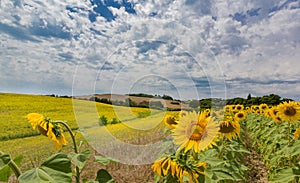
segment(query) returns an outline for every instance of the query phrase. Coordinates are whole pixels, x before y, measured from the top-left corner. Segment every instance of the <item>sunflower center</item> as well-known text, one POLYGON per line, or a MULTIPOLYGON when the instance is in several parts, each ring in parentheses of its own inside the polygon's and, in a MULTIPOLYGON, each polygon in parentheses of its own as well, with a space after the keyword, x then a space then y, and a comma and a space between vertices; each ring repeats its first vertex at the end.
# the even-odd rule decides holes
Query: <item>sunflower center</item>
POLYGON ((238 113, 237 116, 239 118, 243 118, 244 116, 244 114, 242 113, 238 113))
POLYGON ((167 123, 171 125, 177 125, 178 124, 173 117, 169 117, 167 120, 167 123))
POLYGON ((187 136, 188 135, 190 140, 200 141, 201 140, 205 130, 205 126, 204 125, 200 123, 195 122, 190 126, 192 127, 188 128, 186 132, 187 132, 187 136))
POLYGON ((46 130, 40 126, 38 124, 37 128, 38 126, 38 130, 42 135, 47 136, 47 130, 46 130))
POLYGON ((287 106, 285 110, 284 109, 284 114, 288 116, 294 116, 296 113, 296 109, 290 106, 287 106))
POLYGON ((218 130, 222 133, 230 133, 234 131, 235 129, 231 123, 228 123, 228 125, 222 124, 221 123, 220 130, 218 130))

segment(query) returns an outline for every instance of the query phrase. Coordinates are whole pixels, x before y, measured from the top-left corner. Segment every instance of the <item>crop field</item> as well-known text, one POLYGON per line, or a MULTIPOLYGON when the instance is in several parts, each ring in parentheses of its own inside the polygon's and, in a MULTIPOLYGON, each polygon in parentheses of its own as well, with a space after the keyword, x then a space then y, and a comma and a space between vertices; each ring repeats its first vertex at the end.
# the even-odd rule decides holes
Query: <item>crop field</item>
MULTIPOLYGON (((165 112, 157 110, 142 108, 115 106, 83 100, 77 100, 73 101, 69 98, 60 98, 48 96, 41 96, 17 94, 12 94, 0 93, 0 124, 3 128, 0 128, 0 151, 10 153, 12 157, 16 157, 22 154, 24 157, 21 169, 25 170, 36 166, 52 154, 57 152, 50 140, 41 135, 37 130, 33 130, 30 124, 25 117, 29 113, 39 113, 51 118, 53 120, 61 120, 66 121, 74 131, 77 136, 77 141, 87 141, 76 129, 78 129, 78 124, 75 119, 74 108, 79 107, 76 111, 79 118, 84 118, 84 122, 80 124, 80 128, 92 134, 99 133, 107 130, 118 138, 131 143, 143 135, 143 138, 149 141, 152 139, 144 137, 144 132, 137 133, 135 129, 152 129, 155 125, 158 133, 162 128, 161 122, 165 112), (105 116, 109 122, 114 118, 126 122, 126 125, 122 123, 111 125, 105 127, 99 126, 99 116, 105 116), (95 114, 95 109, 98 114, 95 114)), ((68 152, 73 149, 69 146, 62 151, 68 152)), ((66 141, 71 142, 70 136, 66 133, 66 141)), ((153 136, 152 132, 148 131, 146 135, 153 136)), ((161 135, 155 137, 160 139, 161 135)), ((173 114, 176 112, 169 112, 168 113, 173 114)), ((102 141, 106 138, 103 136, 102 141)), ((90 149, 92 147, 84 147, 90 149)))
MULTIPOLYGON (((0 151, 11 154, 12 159, 20 155, 24 157, 20 166, 21 170, 25 171, 35 167, 39 167, 50 156, 58 152, 68 154, 78 173, 80 168, 83 177, 87 179, 100 180, 97 169, 104 168, 110 173, 108 181, 111 177, 117 182, 226 182, 262 182, 295 183, 300 181, 300 122, 300 102, 284 102, 275 106, 269 106, 265 104, 248 106, 238 105, 228 105, 221 109, 209 109, 199 112, 175 112, 143 108, 115 106, 83 100, 74 100, 67 98, 1 93, 0 98, 0 125, 4 128, 0 128, 0 151), (56 149, 50 139, 40 134, 37 130, 33 130, 31 125, 25 117, 29 113, 38 113, 50 118, 55 126, 56 119, 66 121, 72 131, 71 135, 65 128, 63 135, 68 144, 60 150, 56 149), (72 154, 72 141, 75 135, 78 146, 78 153, 72 154), (98 155, 105 155, 113 159, 103 159, 98 155), (158 146, 151 146, 158 143, 158 146)), ((59 175, 73 182, 78 182, 80 177, 76 174, 68 178, 69 175, 59 175)), ((11 175, 10 182, 16 182, 16 178, 11 175)), ((47 132, 49 127, 50 122, 47 122, 47 132)), ((1 153, 0 155, 0 172, 1 168, 1 153)), ((43 123, 39 123, 40 127, 43 127, 43 123)), ((25 182, 21 175, 20 179, 25 182)), ((0 181, 4 178, 0 176, 0 181)))

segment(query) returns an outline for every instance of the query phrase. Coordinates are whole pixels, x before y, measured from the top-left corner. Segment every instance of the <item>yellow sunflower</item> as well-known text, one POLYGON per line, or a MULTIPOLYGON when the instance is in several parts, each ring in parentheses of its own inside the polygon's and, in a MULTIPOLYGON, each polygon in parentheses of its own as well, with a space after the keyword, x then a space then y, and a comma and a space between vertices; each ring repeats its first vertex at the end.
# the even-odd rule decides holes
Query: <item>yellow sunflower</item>
POLYGON ((260 110, 267 110, 269 108, 267 104, 263 103, 264 104, 260 104, 259 107, 260 110))
POLYGON ((231 111, 232 109, 232 105, 227 105, 225 106, 224 107, 224 111, 227 112, 231 111))
POLYGON ((66 141, 64 136, 62 132, 63 132, 60 126, 56 124, 54 125, 51 123, 49 123, 49 128, 47 132, 47 136, 52 139, 56 149, 61 149, 63 145, 67 145, 67 141, 66 141))
POLYGON ((177 124, 176 119, 174 116, 167 115, 164 119, 164 122, 165 126, 171 129, 174 129, 177 124))
POLYGON ((300 118, 300 106, 296 103, 298 102, 290 101, 288 102, 284 102, 280 104, 277 106, 278 112, 278 117, 279 117, 284 121, 288 121, 292 123, 293 123, 299 120, 300 118))
POLYGON ((235 107, 236 110, 239 111, 240 111, 244 109, 244 106, 239 104, 238 103, 235 107))
POLYGON ((181 176, 183 170, 182 169, 176 162, 177 161, 172 161, 170 157, 164 157, 160 159, 156 161, 155 161, 151 167, 153 171, 153 172, 157 173, 160 177, 167 176, 170 172, 172 176, 175 177, 181 176))
POLYGON ((37 128, 39 132, 43 135, 48 137, 52 139, 56 148, 59 149, 63 148, 62 147, 62 145, 66 145, 67 143, 63 134, 62 131, 61 127, 59 125, 51 123, 49 119, 46 119, 43 115, 36 113, 31 113, 27 115, 26 116, 26 117, 31 124, 34 130, 35 129, 37 128))
MULTIPOLYGON (((36 113, 28 113, 30 114, 26 115, 26 117, 31 124, 31 125, 33 128, 35 130, 37 126, 44 126, 44 123, 48 122, 47 121, 43 115, 36 113)), ((47 130, 46 128, 45 130, 47 130)))
POLYGON ((192 149, 197 153, 208 148, 212 147, 212 145, 215 145, 216 137, 219 130, 219 126, 217 122, 211 117, 206 117, 206 113, 205 112, 199 113, 201 114, 194 112, 190 112, 185 116, 181 117, 178 123, 178 124, 174 130, 172 135, 175 141, 174 143, 180 146, 177 151, 178 152, 184 149, 184 152, 186 152, 191 149, 192 149))
POLYGON ((244 111, 240 111, 236 113, 235 116, 235 120, 237 121, 244 120, 246 117, 246 115, 244 111))
POLYGON ((300 128, 297 128, 294 133, 294 138, 297 139, 299 138, 300 134, 300 128))
POLYGON ((227 137, 225 138, 230 139, 238 137, 240 134, 240 124, 235 120, 231 117, 230 117, 226 119, 221 122, 220 126, 220 130, 219 130, 221 137, 227 137))

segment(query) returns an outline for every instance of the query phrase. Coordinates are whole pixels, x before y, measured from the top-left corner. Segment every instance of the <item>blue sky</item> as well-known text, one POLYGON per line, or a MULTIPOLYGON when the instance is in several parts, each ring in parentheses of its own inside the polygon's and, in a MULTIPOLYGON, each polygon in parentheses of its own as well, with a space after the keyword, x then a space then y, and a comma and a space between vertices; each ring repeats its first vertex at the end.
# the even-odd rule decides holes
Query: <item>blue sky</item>
POLYGON ((155 94, 167 94, 180 99, 190 99, 212 97, 230 98, 235 97, 245 97, 250 93, 254 96, 260 96, 273 93, 299 100, 300 92, 300 0, 274 0, 270 1, 252 0, 233 1, 229 0, 168 0, 164 1, 156 0, 87 0, 83 1, 67 0, 51 0, 47 1, 35 0, 1 0, 0 5, 0 54, 1 58, 0 77, 0 92, 70 95, 78 95, 96 93, 134 93, 141 92, 155 94))

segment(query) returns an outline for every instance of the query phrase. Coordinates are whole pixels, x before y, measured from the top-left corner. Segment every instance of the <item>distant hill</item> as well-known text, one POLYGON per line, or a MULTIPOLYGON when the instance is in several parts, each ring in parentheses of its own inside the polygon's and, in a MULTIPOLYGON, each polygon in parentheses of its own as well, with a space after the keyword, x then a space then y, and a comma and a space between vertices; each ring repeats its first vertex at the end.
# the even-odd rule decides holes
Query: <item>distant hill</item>
POLYGON ((154 106, 160 103, 161 103, 163 108, 174 109, 190 109, 190 105, 177 100, 168 100, 160 98, 152 97, 154 98, 147 97, 133 96, 129 95, 113 94, 93 94, 95 95, 91 95, 77 96, 73 98, 87 100, 104 101, 104 103, 106 103, 105 101, 109 101, 113 104, 118 105, 128 105, 129 98, 131 103, 136 104, 137 107, 145 106, 150 105, 154 106))

